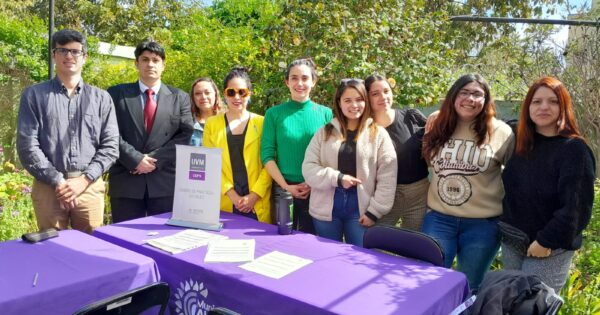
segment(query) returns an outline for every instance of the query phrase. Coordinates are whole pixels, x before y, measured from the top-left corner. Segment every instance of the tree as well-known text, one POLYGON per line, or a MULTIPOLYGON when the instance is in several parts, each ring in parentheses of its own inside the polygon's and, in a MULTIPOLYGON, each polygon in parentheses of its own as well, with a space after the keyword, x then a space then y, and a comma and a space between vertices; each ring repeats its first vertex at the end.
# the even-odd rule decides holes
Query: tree
POLYGON ((264 0, 243 1, 245 5, 233 5, 241 1, 216 1, 213 7, 190 10, 187 26, 172 31, 167 58, 167 69, 164 74, 165 80, 187 91, 194 79, 203 76, 211 77, 221 89, 223 79, 233 66, 242 65, 250 68, 250 75, 254 83, 254 89, 251 104, 252 110, 261 113, 266 109, 265 90, 269 88, 270 66, 271 62, 268 56, 270 50, 269 37, 265 30, 274 23, 280 11, 280 7, 277 2, 264 0))
MULTIPOLYGON (((444 13, 431 13, 426 11, 422 1, 367 0, 365 1, 336 1, 318 2, 288 1, 284 3, 280 23, 275 24, 271 31, 272 50, 270 55, 273 73, 281 72, 283 66, 298 57, 311 56, 319 67, 320 79, 314 98, 321 103, 330 104, 339 79, 349 77, 362 78, 376 72, 395 79, 398 83, 396 94, 397 104, 408 106, 433 104, 446 88, 451 74, 448 70, 456 54, 443 40, 448 23, 444 13)), ((280 102, 288 92, 279 80, 278 87, 271 92, 280 102)))
POLYGON ((47 73, 47 53, 46 49, 47 39, 47 32, 43 22, 34 17, 24 20, 0 12, 0 143, 3 149, 5 159, 12 162, 16 161, 15 146, 16 117, 18 106, 18 101, 22 90, 27 86, 44 78, 47 73))
MULTIPOLYGON (((573 99, 579 125, 595 155, 597 160, 596 165, 599 165, 600 159, 600 28, 587 28, 582 31, 582 36, 570 42, 567 51, 567 66, 563 76, 563 80, 569 90, 573 99)), ((597 167, 597 175, 600 176, 600 168, 597 167)), ((600 11, 597 11, 593 16, 597 17, 600 11)))
MULTIPOLYGON (((555 13, 558 6, 566 4, 569 0, 534 0, 530 1, 514 0, 497 0, 477 1, 471 0, 465 1, 443 0, 430 0, 425 3, 427 12, 446 12, 448 16, 468 15, 525 18, 540 17, 544 14, 550 15, 555 13)), ((502 23, 473 23, 455 22, 448 27, 446 37, 446 42, 450 43, 459 53, 458 58, 459 61, 468 55, 483 48, 502 37, 514 35, 517 31, 514 24, 502 23)))
MULTIPOLYGON (((55 0, 55 24, 58 29, 65 28, 73 28, 84 32, 88 35, 93 35, 104 41, 111 42, 117 44, 132 45, 149 37, 155 38, 160 37, 162 32, 169 29, 180 20, 185 20, 189 8, 197 4, 191 0, 189 7, 185 1, 177 0, 55 0)), ((32 3, 27 8, 26 13, 35 15, 44 20, 48 19, 49 0, 27 0, 32 3)))
POLYGON ((456 64, 462 73, 475 72, 482 74, 490 84, 496 98, 508 101, 519 101, 523 99, 531 82, 544 75, 557 75, 563 71, 564 65, 561 61, 562 49, 550 43, 550 39, 554 29, 550 26, 529 25, 521 35, 513 34, 501 37, 482 48, 477 56, 464 58, 456 64))

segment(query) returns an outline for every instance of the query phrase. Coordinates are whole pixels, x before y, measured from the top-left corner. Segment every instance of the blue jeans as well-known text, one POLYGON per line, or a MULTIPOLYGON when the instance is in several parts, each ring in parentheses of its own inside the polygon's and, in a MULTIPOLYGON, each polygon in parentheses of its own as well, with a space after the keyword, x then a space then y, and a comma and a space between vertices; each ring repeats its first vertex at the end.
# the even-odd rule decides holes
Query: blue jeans
POLYGON ((360 225, 358 221, 360 216, 356 186, 346 190, 337 186, 335 192, 332 213, 332 221, 323 221, 313 218, 313 222, 318 236, 334 240, 341 241, 345 239, 347 243, 362 247, 363 245, 363 238, 366 228, 360 225))
POLYGON ((429 210, 424 219, 423 226, 423 232, 431 236, 439 242, 444 251, 445 257, 445 267, 450 268, 456 255, 457 257, 457 270, 466 274, 471 290, 478 290, 481 282, 485 274, 488 270, 497 253, 500 243, 500 235, 497 224, 498 218, 477 219, 457 217, 443 214, 434 210, 428 209, 429 210))

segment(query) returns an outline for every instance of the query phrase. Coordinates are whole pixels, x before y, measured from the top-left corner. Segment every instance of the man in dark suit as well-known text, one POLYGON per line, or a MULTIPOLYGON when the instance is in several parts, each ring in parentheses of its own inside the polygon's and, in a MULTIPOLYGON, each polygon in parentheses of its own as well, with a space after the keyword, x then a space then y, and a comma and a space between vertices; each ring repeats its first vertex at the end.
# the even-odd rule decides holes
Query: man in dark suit
POLYGON ((193 132, 193 126, 189 96, 184 92, 161 82, 161 75, 165 67, 165 51, 157 42, 145 41, 137 46, 135 52, 135 64, 139 74, 139 81, 132 83, 118 85, 107 89, 114 102, 120 134, 120 157, 109 173, 109 193, 111 202, 113 223, 155 214, 172 211, 175 179, 175 144, 187 144, 193 132))

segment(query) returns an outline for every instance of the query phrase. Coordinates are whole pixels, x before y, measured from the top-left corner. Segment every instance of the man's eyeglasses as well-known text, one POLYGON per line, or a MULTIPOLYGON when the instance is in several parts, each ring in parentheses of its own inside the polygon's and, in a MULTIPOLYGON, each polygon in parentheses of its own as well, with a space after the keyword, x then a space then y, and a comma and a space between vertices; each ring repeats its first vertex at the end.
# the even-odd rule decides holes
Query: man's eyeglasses
POLYGON ((85 52, 82 50, 75 49, 59 48, 55 48, 51 51, 54 53, 57 53, 64 57, 66 57, 70 52, 73 57, 79 57, 85 55, 85 52))
POLYGON ((352 78, 345 78, 340 80, 340 85, 346 85, 350 83, 363 84, 364 81, 362 79, 352 78))
POLYGON ((460 90, 457 96, 463 99, 470 98, 468 97, 472 96, 474 100, 480 100, 484 98, 485 98, 485 94, 479 91, 475 91, 473 92, 466 90, 460 90))
POLYGON ((237 94, 241 97, 246 97, 250 95, 250 90, 246 88, 237 89, 233 88, 228 88, 224 90, 224 92, 225 96, 230 97, 235 97, 236 93, 237 94))

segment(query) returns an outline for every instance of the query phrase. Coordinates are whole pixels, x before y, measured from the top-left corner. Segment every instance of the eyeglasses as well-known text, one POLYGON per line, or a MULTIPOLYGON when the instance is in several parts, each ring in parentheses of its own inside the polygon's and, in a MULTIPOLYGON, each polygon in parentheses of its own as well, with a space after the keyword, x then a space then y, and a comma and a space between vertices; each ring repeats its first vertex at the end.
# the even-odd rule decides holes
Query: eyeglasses
POLYGON ((224 90, 224 92, 225 96, 230 97, 235 97, 237 93, 241 98, 246 97, 250 95, 250 90, 247 88, 235 89, 237 88, 228 88, 224 90))
POLYGON ((458 97, 465 99, 470 97, 471 96, 472 96, 474 100, 480 100, 484 98, 485 98, 485 94, 481 92, 477 91, 472 92, 467 90, 460 90, 458 94, 458 97))
POLYGON ((350 83, 363 84, 364 81, 362 79, 354 78, 345 78, 340 80, 340 85, 346 85, 350 83))
POLYGON ((73 57, 79 57, 86 54, 85 53, 83 50, 74 49, 60 48, 55 48, 51 51, 53 51, 53 53, 57 53, 64 57, 66 57, 70 52, 73 57))

